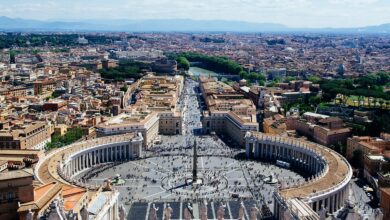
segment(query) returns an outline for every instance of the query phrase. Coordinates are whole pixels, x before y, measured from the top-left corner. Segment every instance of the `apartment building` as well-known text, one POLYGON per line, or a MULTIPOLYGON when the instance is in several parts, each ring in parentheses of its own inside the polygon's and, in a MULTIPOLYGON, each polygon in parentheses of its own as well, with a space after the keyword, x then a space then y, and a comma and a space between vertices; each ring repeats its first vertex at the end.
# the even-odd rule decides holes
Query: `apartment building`
POLYGON ((256 107, 250 99, 246 99, 243 95, 238 93, 230 86, 226 84, 209 77, 200 77, 200 88, 208 110, 203 112, 202 119, 201 118, 203 128, 205 133, 213 132, 226 134, 234 141, 243 146, 245 142, 245 135, 247 131, 258 131, 259 127, 256 117, 256 107))
POLYGON ((311 139, 317 143, 327 146, 335 145, 340 143, 345 144, 350 134, 350 128, 345 127, 342 119, 335 117, 322 117, 320 114, 317 118, 315 114, 304 114, 302 118, 298 117, 290 117, 286 122, 288 130, 296 130, 298 134, 305 136, 311 139))
POLYGON ((43 149, 46 144, 51 141, 51 136, 52 132, 51 130, 51 126, 43 122, 36 122, 31 124, 24 124, 20 126, 15 126, 7 130, 0 130, 0 149, 43 149))
POLYGON ((50 93, 53 92, 56 87, 57 82, 54 80, 45 80, 41 81, 35 81, 34 84, 34 95, 45 95, 50 93))
POLYGON ((104 136, 122 134, 134 132, 137 133, 141 133, 144 140, 144 146, 149 146, 157 136, 159 132, 159 118, 157 112, 143 111, 134 111, 129 113, 123 113, 117 116, 113 117, 106 121, 96 126, 96 132, 98 137, 104 136))
POLYGON ((286 123, 285 123, 287 119, 282 115, 280 114, 276 114, 272 116, 264 119, 263 122, 263 132, 265 133, 272 134, 276 134, 281 135, 287 132, 287 127, 286 123))
POLYGON ((0 96, 3 96, 7 98, 16 97, 26 97, 28 93, 28 89, 26 87, 22 86, 13 86, 15 87, 4 88, 0 88, 0 96))
POLYGON ((347 159, 352 160, 358 160, 358 163, 363 165, 363 175, 365 179, 371 183, 374 188, 378 190, 379 195, 379 189, 383 187, 390 187, 390 140, 384 139, 385 135, 383 135, 379 138, 365 136, 359 137, 355 136, 348 139, 347 144, 347 151, 346 155, 347 159))
POLYGON ((363 155, 370 154, 374 155, 381 154, 388 150, 390 151, 390 141, 380 138, 371 137, 367 136, 356 136, 348 138, 347 143, 346 159, 350 160, 352 159, 354 154, 357 150, 361 151, 363 155))
POLYGON ((136 96, 136 100, 134 104, 128 106, 122 110, 122 113, 114 117, 108 119, 96 126, 96 131, 99 136, 112 135, 132 132, 141 133, 144 139, 144 145, 147 146, 153 143, 158 134, 171 135, 178 134, 182 134, 182 124, 183 122, 181 110, 177 108, 177 105, 179 98, 184 86, 184 78, 181 76, 161 76, 147 75, 137 82, 139 89, 135 91, 133 95, 136 96))
POLYGON ((15 220, 19 219, 17 211, 18 209, 18 204, 21 203, 29 202, 34 200, 34 194, 33 181, 34 179, 32 170, 16 170, 18 171, 13 171, 1 173, 0 178, 0 219, 15 220))

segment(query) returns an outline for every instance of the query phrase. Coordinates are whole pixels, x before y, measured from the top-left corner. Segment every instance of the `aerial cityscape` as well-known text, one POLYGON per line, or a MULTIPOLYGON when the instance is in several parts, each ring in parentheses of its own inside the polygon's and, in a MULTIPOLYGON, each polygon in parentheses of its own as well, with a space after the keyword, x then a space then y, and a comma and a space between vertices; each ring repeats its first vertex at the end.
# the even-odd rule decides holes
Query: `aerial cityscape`
POLYGON ((266 220, 390 220, 390 14, 390 3, 382 0, 322 0, 313 2, 304 0, 184 1, 175 0, 113 1, 57 1, 39 0, 32 2, 17 0, 13 2, 0 2, 0 147, 0 220, 205 220, 209 219, 266 220))

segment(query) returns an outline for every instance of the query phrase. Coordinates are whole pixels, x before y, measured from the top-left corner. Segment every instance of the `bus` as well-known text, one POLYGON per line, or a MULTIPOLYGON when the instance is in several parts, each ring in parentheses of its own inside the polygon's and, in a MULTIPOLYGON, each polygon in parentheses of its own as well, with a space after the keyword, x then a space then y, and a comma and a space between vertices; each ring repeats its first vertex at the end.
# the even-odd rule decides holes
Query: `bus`
POLYGON ((276 163, 276 165, 284 168, 290 168, 290 163, 279 160, 277 160, 276 163))

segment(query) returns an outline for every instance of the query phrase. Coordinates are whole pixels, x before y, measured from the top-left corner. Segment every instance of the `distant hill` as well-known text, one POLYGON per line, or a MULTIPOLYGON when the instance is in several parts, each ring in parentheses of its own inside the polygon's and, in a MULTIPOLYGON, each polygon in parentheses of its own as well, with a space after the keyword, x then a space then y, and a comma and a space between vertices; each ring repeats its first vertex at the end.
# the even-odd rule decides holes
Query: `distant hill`
POLYGON ((267 23, 257 23, 238 21, 208 20, 175 19, 155 20, 127 20, 123 19, 117 20, 101 20, 67 21, 43 21, 4 17, 0 17, 0 31, 20 31, 24 32, 35 31, 116 31, 139 32, 314 32, 323 33, 327 32, 334 33, 338 32, 349 33, 390 33, 390 24, 385 24, 377 26, 373 26, 358 28, 323 28, 319 29, 291 28, 281 24, 267 23))

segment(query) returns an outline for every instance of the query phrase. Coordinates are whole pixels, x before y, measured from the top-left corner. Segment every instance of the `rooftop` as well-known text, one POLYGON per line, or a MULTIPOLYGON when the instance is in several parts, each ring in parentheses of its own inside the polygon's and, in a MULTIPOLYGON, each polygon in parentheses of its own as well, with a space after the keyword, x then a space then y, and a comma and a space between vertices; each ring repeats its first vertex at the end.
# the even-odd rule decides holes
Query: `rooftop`
POLYGON ((32 210, 39 210, 51 203, 52 199, 58 194, 60 193, 61 189, 61 185, 55 182, 51 182, 38 187, 34 188, 34 201, 26 203, 21 204, 21 205, 18 210, 18 212, 22 212, 32 210))
POLYGON ((12 171, 1 173, 0 177, 0 181, 4 181, 16 179, 22 178, 26 178, 30 177, 33 178, 33 171, 30 169, 24 169, 20 170, 12 171))

